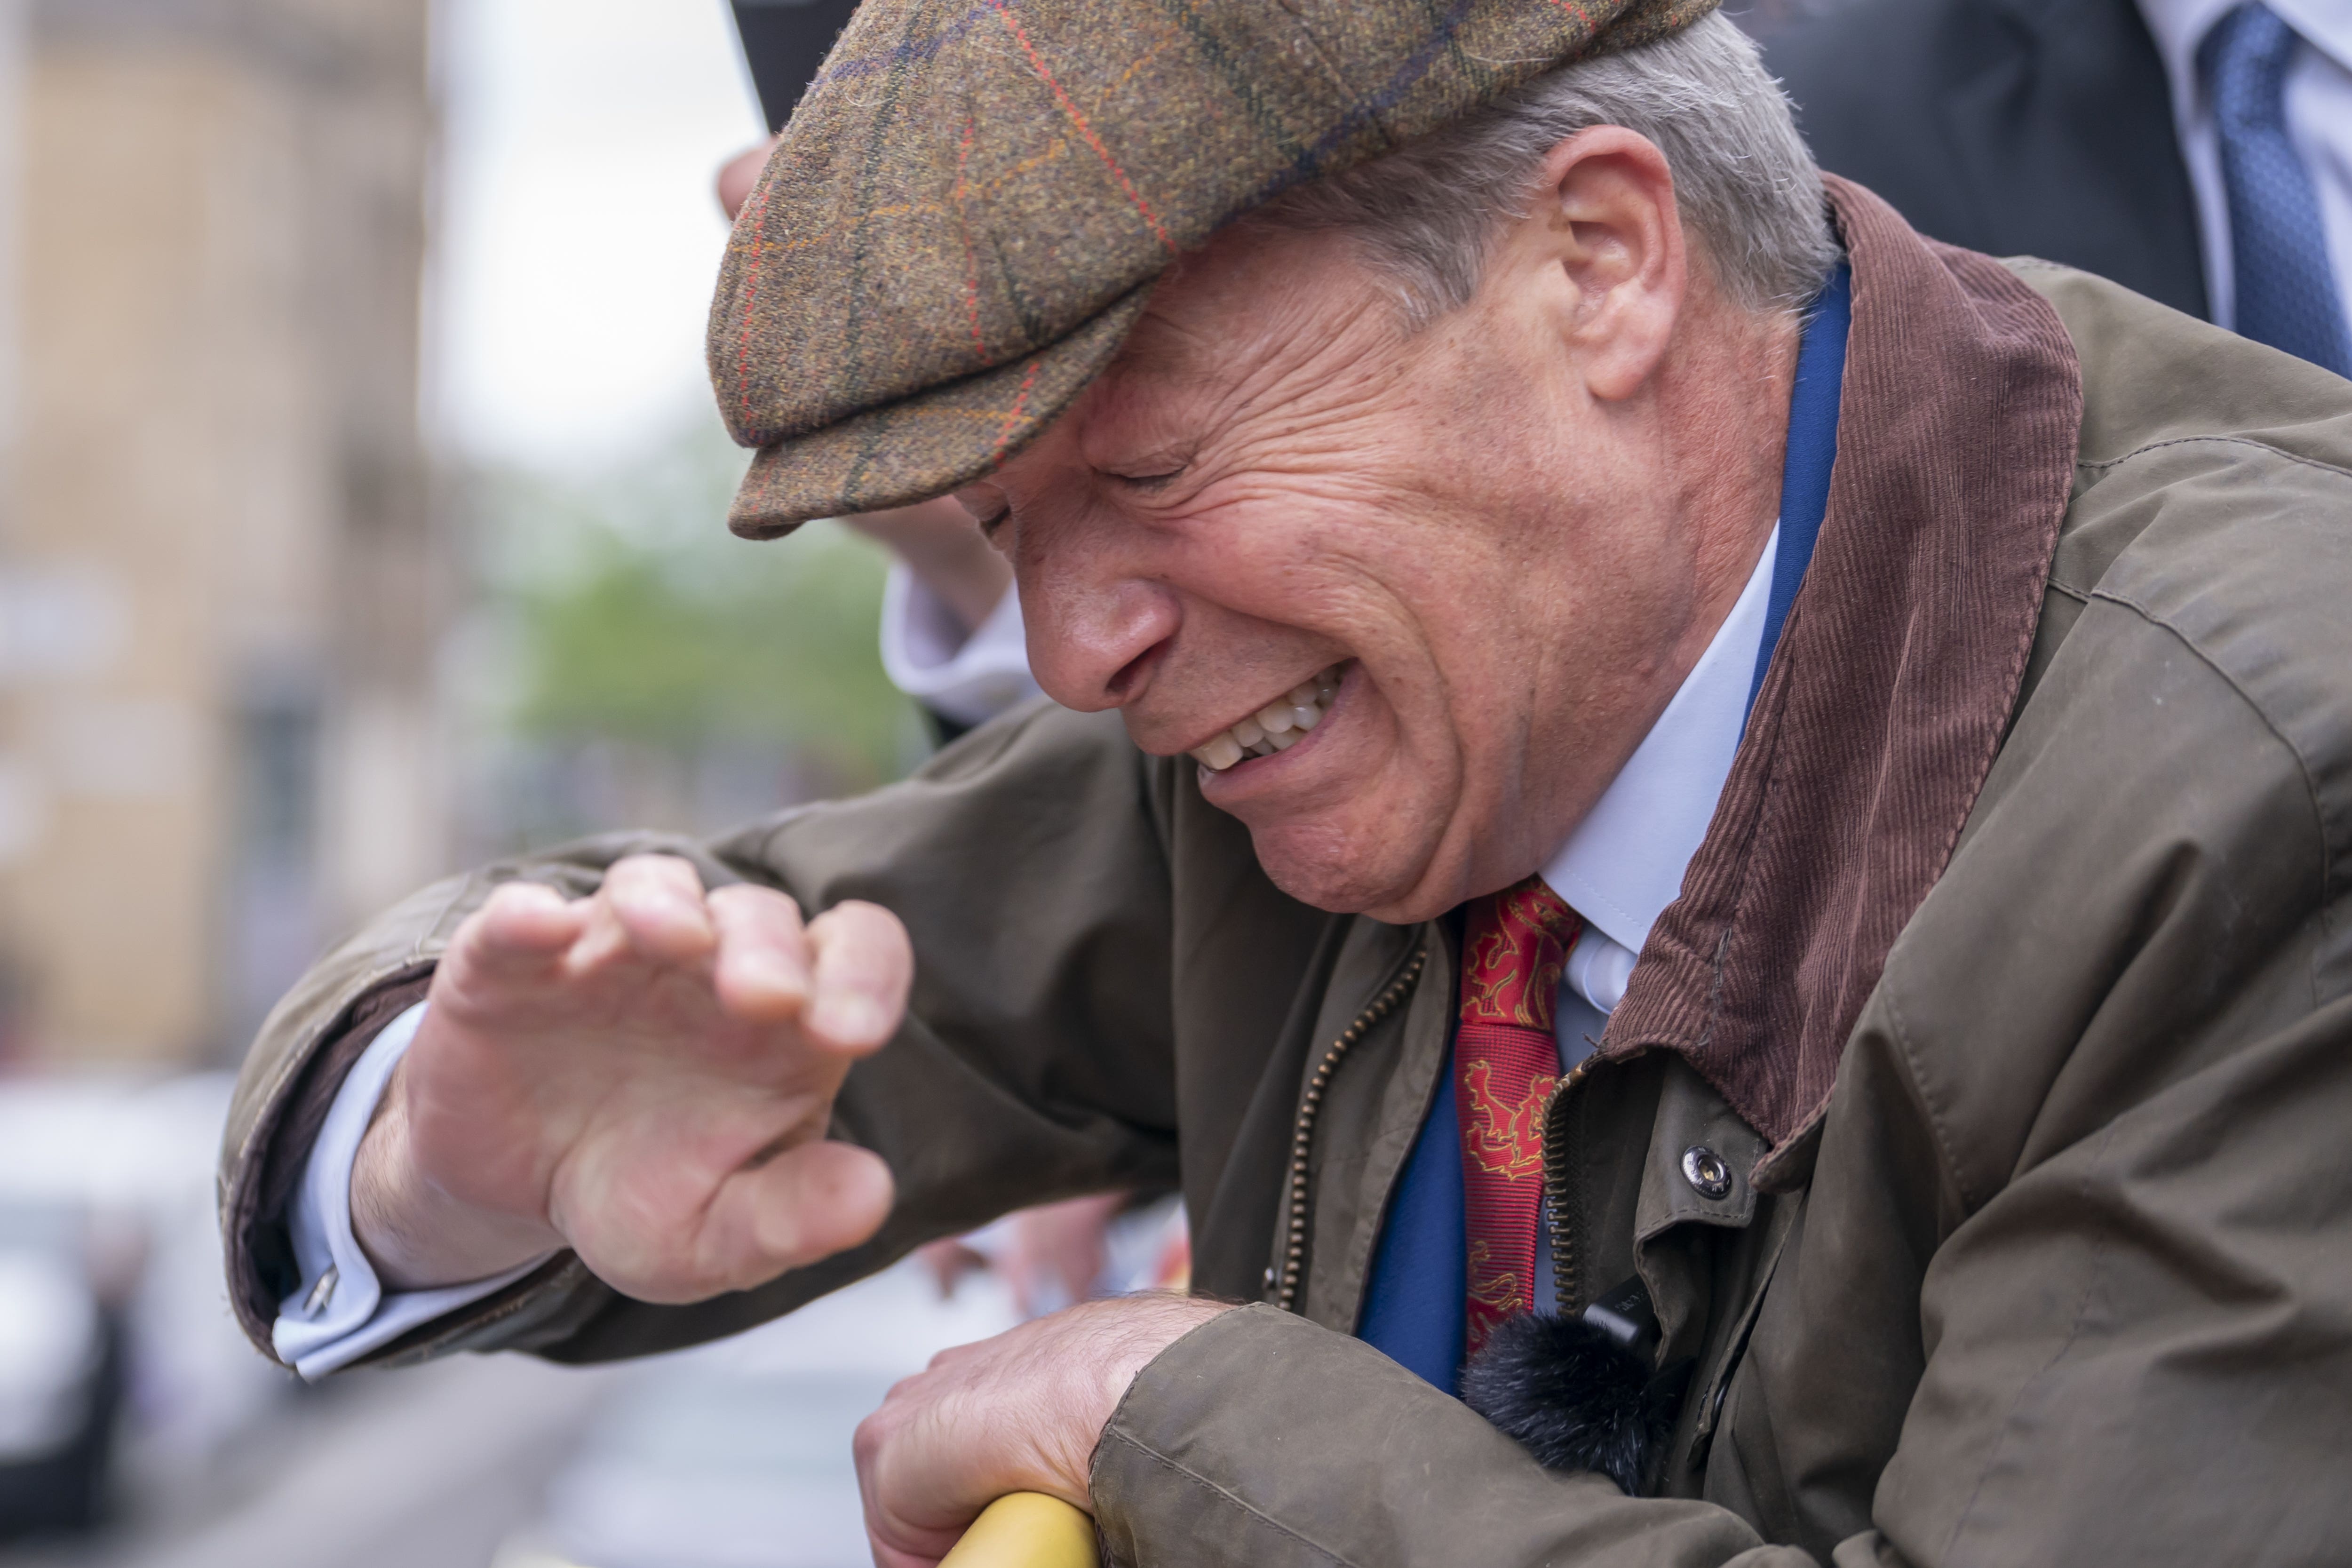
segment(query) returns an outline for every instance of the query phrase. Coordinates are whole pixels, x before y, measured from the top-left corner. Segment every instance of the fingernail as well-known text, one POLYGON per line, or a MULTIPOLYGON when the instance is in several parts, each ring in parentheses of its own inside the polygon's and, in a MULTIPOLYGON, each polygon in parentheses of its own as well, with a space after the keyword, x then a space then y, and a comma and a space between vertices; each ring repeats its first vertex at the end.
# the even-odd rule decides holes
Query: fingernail
POLYGON ((841 1041, 857 1043, 877 1038, 887 1032, 888 1022, 881 1007, 870 998, 855 993, 835 993, 821 997, 811 1011, 810 1025, 814 1031, 841 1041))

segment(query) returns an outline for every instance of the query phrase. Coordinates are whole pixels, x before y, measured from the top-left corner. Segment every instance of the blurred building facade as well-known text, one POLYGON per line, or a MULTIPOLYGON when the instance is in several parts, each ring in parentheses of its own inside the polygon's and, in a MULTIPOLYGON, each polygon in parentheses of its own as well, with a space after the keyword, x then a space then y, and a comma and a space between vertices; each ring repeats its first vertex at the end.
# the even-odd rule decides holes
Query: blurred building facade
POLYGON ((340 927, 437 870, 444 838, 431 695, 441 594, 433 491, 417 407, 420 297, 434 139, 425 0, 0 0, 0 1055, 37 1063, 184 1062, 229 1056, 275 994, 340 927))

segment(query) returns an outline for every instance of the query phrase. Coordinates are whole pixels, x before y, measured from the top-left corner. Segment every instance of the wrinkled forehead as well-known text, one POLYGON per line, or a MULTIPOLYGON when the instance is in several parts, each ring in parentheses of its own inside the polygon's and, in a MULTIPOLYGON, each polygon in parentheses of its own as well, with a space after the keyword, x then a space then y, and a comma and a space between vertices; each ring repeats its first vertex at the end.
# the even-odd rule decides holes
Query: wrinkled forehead
POLYGON ((1227 361, 1196 335, 1154 329, 1147 312, 1118 355, 1024 452, 1013 456, 1002 467, 1006 470, 1075 458, 1091 466, 1119 463, 1139 450, 1180 443, 1227 386, 1227 361))
POLYGON ((1217 397, 1241 372, 1260 336, 1246 304, 1237 299, 1213 297, 1201 284, 1200 266, 1171 268, 1116 354, 1058 422, 1064 430, 1081 438, 1138 435, 1139 427, 1167 424, 1181 407, 1196 407, 1217 397))
POLYGON ((1103 416, 1133 411, 1138 405, 1211 394, 1230 378, 1236 357, 1247 352, 1248 336, 1240 321, 1213 322, 1187 318, 1178 310, 1161 309, 1157 300, 1145 310, 1115 357, 1087 390, 1076 412, 1103 416))
POLYGON ((1343 338, 1393 323, 1373 310, 1383 297, 1357 245, 1331 230, 1289 230, 1244 224, 1230 226, 1167 270, 1118 351, 1072 411, 1083 419, 1126 417, 1159 407, 1221 402, 1293 362, 1309 359, 1343 338))

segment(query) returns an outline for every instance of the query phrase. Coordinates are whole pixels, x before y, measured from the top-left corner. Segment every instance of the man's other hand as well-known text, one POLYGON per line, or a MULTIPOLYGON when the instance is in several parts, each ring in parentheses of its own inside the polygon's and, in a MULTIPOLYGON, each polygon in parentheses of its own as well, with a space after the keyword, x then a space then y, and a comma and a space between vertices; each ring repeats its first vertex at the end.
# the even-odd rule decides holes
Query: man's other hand
POLYGON ((941 1352, 926 1371, 898 1384, 856 1433, 855 1449, 868 1531, 877 1568, 931 1568, 988 1503, 1012 1490, 1043 1491, 1092 1512, 1088 1479, 1093 1451, 1130 1384, 1150 1361, 1192 1329, 1232 1308, 1226 1303, 1155 1293, 1089 1302, 1027 1323, 991 1339, 941 1352))
POLYGON ((730 158, 719 169, 714 180, 719 205, 730 223, 737 217, 755 185, 778 139, 772 135, 730 158))
POLYGON ((643 855, 615 862, 594 896, 572 901, 539 884, 508 883, 458 929, 430 984, 430 1008, 364 1142, 352 1177, 355 1234, 389 1287, 415 1289, 484 1278, 567 1247, 606 1283, 640 1300, 682 1303, 753 1286, 866 1240, 892 1203, 891 1176, 875 1153, 825 1138, 831 1105, 851 1062, 882 1047, 901 1020, 913 964, 907 934, 896 917, 873 904, 845 902, 805 924, 790 897, 751 885, 706 891, 687 860, 643 855))

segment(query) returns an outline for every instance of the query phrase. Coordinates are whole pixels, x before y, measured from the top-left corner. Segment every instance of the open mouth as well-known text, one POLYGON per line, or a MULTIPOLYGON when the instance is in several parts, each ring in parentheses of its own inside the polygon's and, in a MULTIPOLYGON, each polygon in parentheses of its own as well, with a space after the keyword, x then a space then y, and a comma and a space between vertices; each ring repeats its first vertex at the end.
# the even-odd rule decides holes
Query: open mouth
POLYGON ((1323 720, 1337 694, 1345 666, 1336 664, 1297 686, 1191 751, 1192 757, 1213 772, 1223 772, 1249 757, 1265 756, 1285 750, 1303 738, 1323 720))

